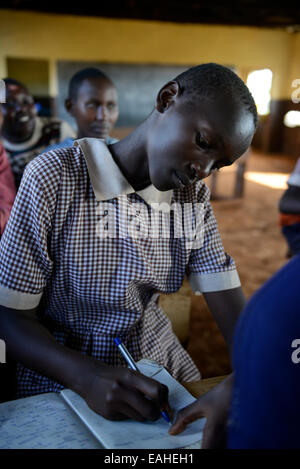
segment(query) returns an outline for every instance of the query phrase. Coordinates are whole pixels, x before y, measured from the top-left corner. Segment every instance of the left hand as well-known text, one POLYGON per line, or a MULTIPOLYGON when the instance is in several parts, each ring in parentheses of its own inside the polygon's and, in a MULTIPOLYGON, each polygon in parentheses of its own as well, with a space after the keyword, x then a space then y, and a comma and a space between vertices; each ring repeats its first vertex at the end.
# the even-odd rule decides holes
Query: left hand
POLYGON ((183 431, 189 423, 191 423, 199 418, 207 417, 207 421, 203 433, 202 448, 226 448, 226 434, 227 420, 229 412, 231 400, 233 381, 233 373, 226 378, 226 379, 199 398, 195 402, 184 408, 179 412, 174 423, 168 432, 174 435, 183 431))

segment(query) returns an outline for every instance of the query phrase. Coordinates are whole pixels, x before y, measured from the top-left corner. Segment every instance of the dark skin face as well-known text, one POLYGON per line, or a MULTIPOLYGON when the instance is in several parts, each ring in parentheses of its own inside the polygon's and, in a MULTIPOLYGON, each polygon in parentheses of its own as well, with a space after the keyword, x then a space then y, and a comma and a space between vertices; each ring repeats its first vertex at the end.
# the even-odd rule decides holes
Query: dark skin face
POLYGON ((246 151, 250 144, 254 133, 253 116, 239 104, 237 100, 231 99, 222 95, 212 99, 204 98, 196 105, 188 103, 184 96, 180 94, 179 86, 176 82, 172 82, 163 88, 157 98, 156 110, 158 111, 157 124, 148 141, 147 148, 150 181, 161 191, 186 187, 197 179, 203 179, 209 176, 212 171, 230 165, 246 151))
POLYGON ((110 146, 114 158, 125 176, 135 190, 143 189, 152 183, 158 190, 165 191, 190 185, 196 180, 206 178, 214 170, 230 165, 246 151, 252 140, 255 129, 252 114, 233 97, 218 96, 213 99, 199 98, 197 103, 188 101, 175 80, 164 86, 158 94, 155 109, 146 120, 132 133, 124 139, 110 146))
POLYGON ((33 97, 32 96, 25 87, 17 85, 8 85, 6 88, 6 103, 2 103, 2 109, 4 121, 2 131, 3 136, 8 140, 15 143, 23 142, 29 139, 32 135, 35 123, 36 110, 33 97))
POLYGON ((99 138, 106 138, 108 137, 116 122, 119 114, 118 109, 118 98, 116 89, 110 81, 100 78, 91 78, 83 81, 77 92, 76 98, 72 100, 68 99, 65 104, 67 110, 76 120, 78 131, 78 138, 90 137, 99 138))

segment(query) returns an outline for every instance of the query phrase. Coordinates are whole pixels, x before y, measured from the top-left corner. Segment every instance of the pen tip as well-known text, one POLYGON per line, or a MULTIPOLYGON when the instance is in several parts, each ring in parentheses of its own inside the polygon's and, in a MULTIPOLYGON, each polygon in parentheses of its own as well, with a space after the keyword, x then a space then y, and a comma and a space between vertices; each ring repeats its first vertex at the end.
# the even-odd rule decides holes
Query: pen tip
POLYGON ((161 413, 164 419, 170 424, 171 424, 171 421, 167 412, 165 411, 161 411, 161 413))

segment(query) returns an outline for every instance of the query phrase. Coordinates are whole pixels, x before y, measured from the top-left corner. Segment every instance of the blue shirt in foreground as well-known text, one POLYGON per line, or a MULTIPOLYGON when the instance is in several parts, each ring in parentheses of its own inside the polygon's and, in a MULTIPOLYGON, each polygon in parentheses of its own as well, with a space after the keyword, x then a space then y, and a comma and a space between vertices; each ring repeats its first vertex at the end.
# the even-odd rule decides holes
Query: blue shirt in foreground
POLYGON ((300 414, 299 396, 300 392, 300 322, 299 318, 300 302, 300 290, 299 286, 300 270, 300 256, 296 256, 267 282, 252 298, 240 318, 235 335, 234 346, 234 358, 235 380, 232 405, 229 421, 228 448, 233 449, 275 449, 300 448, 299 430, 300 414))

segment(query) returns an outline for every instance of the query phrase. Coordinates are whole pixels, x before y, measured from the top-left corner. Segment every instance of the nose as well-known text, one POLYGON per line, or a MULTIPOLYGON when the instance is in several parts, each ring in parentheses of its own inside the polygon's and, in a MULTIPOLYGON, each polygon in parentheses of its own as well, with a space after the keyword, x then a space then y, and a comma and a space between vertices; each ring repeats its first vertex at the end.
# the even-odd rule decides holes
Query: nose
POLYGON ((16 102, 15 105, 15 112, 18 112, 26 110, 26 106, 23 105, 25 104, 18 102, 16 102))
POLYGON ((190 166, 190 167, 194 173, 197 179, 203 179, 209 176, 211 171, 211 164, 206 164, 206 165, 198 163, 192 163, 190 166))
POLYGON ((15 104, 14 108, 15 112, 16 113, 20 112, 26 114, 28 111, 30 107, 28 103, 21 101, 23 102, 16 101, 15 104))
POLYGON ((106 106, 98 106, 97 109, 97 119, 100 120, 107 120, 108 118, 108 112, 106 106))

